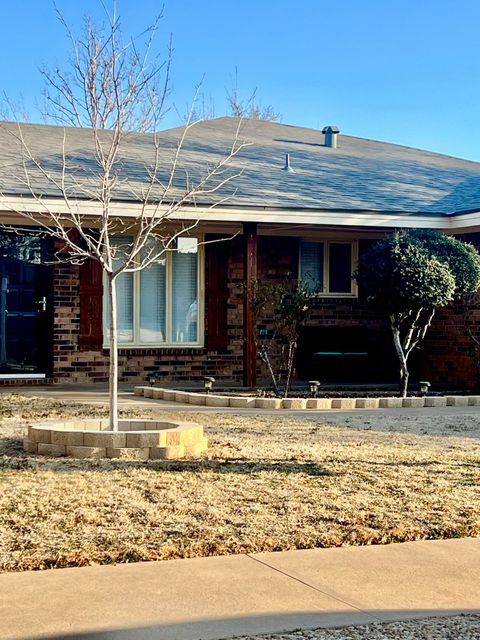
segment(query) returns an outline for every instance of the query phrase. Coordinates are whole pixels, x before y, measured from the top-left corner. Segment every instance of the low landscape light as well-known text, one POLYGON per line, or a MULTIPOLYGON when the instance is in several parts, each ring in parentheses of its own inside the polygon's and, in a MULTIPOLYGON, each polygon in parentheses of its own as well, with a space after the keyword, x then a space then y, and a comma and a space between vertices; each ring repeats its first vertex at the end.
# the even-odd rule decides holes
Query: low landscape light
POLYGON ((420 392, 422 395, 426 395, 428 393, 430 386, 431 388, 431 383, 427 381, 419 381, 420 392))
POLYGON ((203 378, 204 382, 204 387, 207 394, 212 390, 214 382, 215 382, 215 379, 216 378, 207 376, 203 378))
POLYGON ((317 380, 310 380, 312 381, 308 381, 309 389, 312 396, 312 397, 316 397, 321 383, 317 380))
POLYGON ((153 372, 148 374, 147 378, 150 385, 152 388, 157 380, 157 374, 153 372))

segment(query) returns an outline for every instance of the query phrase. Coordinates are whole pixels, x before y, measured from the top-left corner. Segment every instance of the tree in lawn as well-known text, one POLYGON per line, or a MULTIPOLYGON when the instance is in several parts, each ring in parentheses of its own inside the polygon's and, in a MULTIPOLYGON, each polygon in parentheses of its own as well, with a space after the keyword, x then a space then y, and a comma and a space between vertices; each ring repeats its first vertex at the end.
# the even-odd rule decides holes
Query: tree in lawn
POLYGON ((407 395, 409 377, 408 360, 411 353, 425 336, 437 308, 447 305, 454 300, 477 291, 480 286, 480 257, 474 246, 442 233, 428 230, 399 231, 377 242, 360 258, 356 275, 360 290, 366 301, 388 314, 395 348, 400 364, 400 392, 403 398, 407 395))
POLYGON ((213 166, 192 168, 195 178, 187 171, 182 155, 184 144, 195 122, 190 117, 175 140, 163 141, 158 132, 159 124, 165 112, 169 86, 171 45, 163 59, 152 54, 158 26, 158 19, 135 40, 123 39, 114 4, 112 15, 108 14, 106 26, 97 26, 88 18, 80 35, 73 33, 60 15, 71 45, 71 57, 66 70, 58 68, 42 70, 45 81, 45 116, 49 122, 63 126, 62 141, 55 157, 37 158, 26 128, 19 124, 8 129, 23 158, 23 176, 15 176, 15 180, 21 180, 36 204, 28 210, 24 207, 12 210, 28 219, 45 235, 60 243, 61 249, 56 254, 57 261, 80 265, 91 258, 100 264, 108 284, 109 318, 109 385, 110 429, 118 430, 118 341, 116 284, 120 275, 140 271, 158 262, 169 251, 173 251, 178 237, 190 233, 196 225, 194 206, 197 197, 207 194, 209 198, 236 175, 226 165, 244 147, 239 142, 239 130, 223 156, 213 166), (129 143, 143 133, 142 143, 149 155, 147 160, 129 156, 129 143), (84 140, 89 140, 79 160, 74 142, 77 128, 84 128, 84 140), (48 185, 48 191, 56 196, 56 206, 52 206, 35 187, 39 179, 48 185), (115 200, 133 201, 127 223, 115 207, 115 200), (193 220, 183 223, 177 222, 174 215, 189 206, 193 220), (141 185, 131 183, 126 165, 135 161, 135 174, 142 177, 141 185))

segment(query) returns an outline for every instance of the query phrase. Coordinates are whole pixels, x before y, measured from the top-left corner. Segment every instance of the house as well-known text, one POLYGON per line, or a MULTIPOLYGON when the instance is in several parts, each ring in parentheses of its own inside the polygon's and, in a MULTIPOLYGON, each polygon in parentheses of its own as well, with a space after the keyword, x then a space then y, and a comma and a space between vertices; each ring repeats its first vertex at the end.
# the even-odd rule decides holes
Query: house
MULTIPOLYGON (((209 195, 208 190, 184 207, 176 218, 196 222, 195 232, 178 240, 177 250, 169 253, 162 263, 144 271, 119 277, 120 381, 139 383, 152 371, 159 372, 163 380, 196 380, 206 375, 251 386, 263 375, 256 360, 253 328, 241 285, 254 279, 273 281, 288 274, 301 278, 308 274, 322 284, 323 293, 305 329, 299 349, 298 374, 301 379, 342 380, 395 379, 395 367, 386 320, 364 305, 352 276, 358 255, 375 240, 397 228, 434 228, 480 242, 480 164, 413 148, 343 135, 332 125, 320 131, 265 121, 243 121, 241 135, 250 143, 233 159, 228 169, 234 177, 209 195), (330 350, 361 355, 327 360, 316 355, 330 350)), ((91 131, 33 124, 20 125, 31 156, 25 157, 15 123, 2 123, 0 127, 0 286, 0 382, 29 381, 83 383, 106 381, 108 374, 108 338, 104 327, 108 311, 104 301, 102 274, 95 261, 78 264, 51 264, 52 242, 34 230, 19 212, 32 210, 41 216, 43 205, 60 212, 67 206, 56 188, 66 161, 69 197, 87 219, 95 216, 95 202, 83 196, 95 181, 91 131)), ((439 312, 416 365, 417 374, 444 385, 471 388, 477 384, 479 365, 475 340, 480 324, 479 300, 439 312)), ((206 166, 231 146, 239 123, 235 118, 220 118, 199 123, 191 129, 182 149, 181 171, 172 186, 172 199, 182 193, 184 173, 197 180, 206 166)), ((135 197, 145 177, 145 159, 151 147, 147 134, 132 134, 122 150, 122 177, 116 186, 113 208, 118 219, 127 223, 139 205, 135 197)), ((173 129, 160 133, 161 149, 173 150, 182 130, 173 129)))

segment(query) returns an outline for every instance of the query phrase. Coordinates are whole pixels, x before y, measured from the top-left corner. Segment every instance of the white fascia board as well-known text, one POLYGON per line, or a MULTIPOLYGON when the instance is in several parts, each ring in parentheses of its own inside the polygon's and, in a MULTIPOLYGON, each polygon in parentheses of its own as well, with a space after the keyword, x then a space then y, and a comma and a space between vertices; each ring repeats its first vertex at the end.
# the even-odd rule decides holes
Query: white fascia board
MULTIPOLYGON (((169 214, 170 208, 166 205, 156 206, 152 205, 146 208, 146 215, 167 216, 169 220, 189 221, 232 222, 248 222, 290 224, 300 224, 324 226, 352 226, 394 228, 430 228, 448 231, 460 230, 464 228, 480 227, 480 212, 452 216, 429 214, 384 213, 375 211, 369 212, 336 211, 305 209, 301 210, 289 209, 262 209, 218 206, 206 207, 185 207, 169 214)), ((12 215, 43 213, 68 214, 66 203, 61 199, 52 198, 36 199, 31 197, 17 196, 6 197, 2 196, 0 200, 0 212, 12 215)), ((76 215, 88 217, 100 217, 103 210, 96 201, 71 201, 67 204, 76 215)), ((111 215, 120 218, 134 218, 140 214, 141 205, 137 203, 121 202, 111 202, 110 207, 111 215)))
MULTIPOLYGON (((364 212, 360 213, 323 211, 317 210, 260 210, 238 209, 222 209, 218 208, 203 210, 199 208, 194 211, 200 220, 211 221, 248 222, 290 224, 300 224, 324 226, 351 226, 397 228, 431 228, 440 229, 449 228, 448 220, 441 216, 428 216, 401 214, 384 214, 377 212, 364 212)), ((192 213, 184 212, 175 214, 172 218, 188 220, 192 213)))
POLYGON ((450 222, 449 229, 456 230, 462 230, 468 228, 473 228, 480 231, 480 211, 469 213, 461 214, 454 216, 448 218, 450 222))

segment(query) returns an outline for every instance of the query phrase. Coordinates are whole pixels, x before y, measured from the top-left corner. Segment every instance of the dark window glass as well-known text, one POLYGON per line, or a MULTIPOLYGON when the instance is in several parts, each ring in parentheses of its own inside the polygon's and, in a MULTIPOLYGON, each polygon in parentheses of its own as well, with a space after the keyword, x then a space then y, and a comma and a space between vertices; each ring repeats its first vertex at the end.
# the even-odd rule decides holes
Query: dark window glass
POLYGON ((329 293, 351 293, 352 287, 352 276, 351 243, 330 243, 329 248, 329 293))

